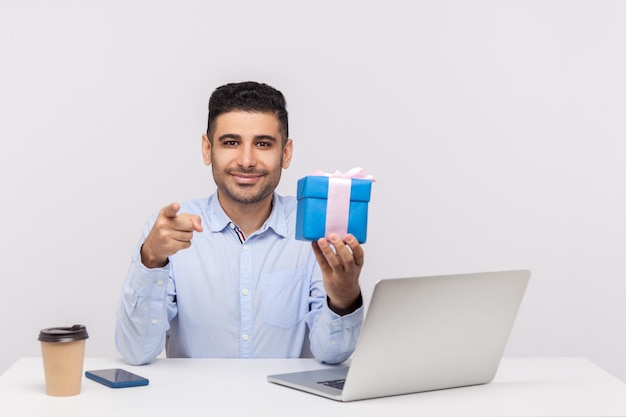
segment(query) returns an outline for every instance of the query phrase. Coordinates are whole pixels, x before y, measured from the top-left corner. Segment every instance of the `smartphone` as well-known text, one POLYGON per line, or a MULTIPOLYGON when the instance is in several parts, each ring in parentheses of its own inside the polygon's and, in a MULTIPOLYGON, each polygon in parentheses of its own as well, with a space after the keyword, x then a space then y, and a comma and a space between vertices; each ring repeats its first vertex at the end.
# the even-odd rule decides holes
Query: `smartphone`
POLYGON ((120 368, 114 368, 110 369, 106 369, 86 371, 85 374, 86 377, 100 383, 112 388, 121 388, 148 385, 149 381, 148 379, 120 368))

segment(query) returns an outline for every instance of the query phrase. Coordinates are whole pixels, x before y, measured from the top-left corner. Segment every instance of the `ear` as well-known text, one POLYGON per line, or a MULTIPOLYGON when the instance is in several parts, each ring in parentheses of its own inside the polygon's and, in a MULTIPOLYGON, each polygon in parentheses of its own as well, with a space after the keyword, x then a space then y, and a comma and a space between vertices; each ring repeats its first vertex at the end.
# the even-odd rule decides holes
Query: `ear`
POLYGON ((211 143, 207 135, 203 133, 202 138, 202 145, 201 143, 204 164, 208 166, 211 164, 211 143))
POLYGON ((283 149, 283 155, 282 168, 286 170, 289 166, 293 155, 293 143, 292 139, 288 139, 283 149))

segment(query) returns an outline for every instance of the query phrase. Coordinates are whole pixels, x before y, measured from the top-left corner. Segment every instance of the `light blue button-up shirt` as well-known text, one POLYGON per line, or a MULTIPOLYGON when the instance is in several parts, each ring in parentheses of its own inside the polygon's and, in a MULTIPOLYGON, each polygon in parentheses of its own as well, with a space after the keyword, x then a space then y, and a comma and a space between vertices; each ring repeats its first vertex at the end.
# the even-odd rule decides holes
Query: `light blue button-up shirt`
POLYGON ((320 362, 339 363, 348 358, 354 350, 363 318, 363 307, 345 316, 339 316, 328 308, 320 270, 309 242, 295 241, 296 199, 274 194, 272 213, 263 226, 242 242, 237 234, 237 226, 231 222, 219 204, 217 194, 205 199, 192 200, 181 204, 180 212, 200 215, 204 232, 194 233, 191 247, 170 256, 168 266, 148 270, 140 261, 140 247, 156 220, 157 213, 146 224, 143 236, 134 252, 118 307, 115 336, 118 350, 130 364, 151 363, 166 347, 167 357, 272 358, 289 358, 313 355, 320 362))

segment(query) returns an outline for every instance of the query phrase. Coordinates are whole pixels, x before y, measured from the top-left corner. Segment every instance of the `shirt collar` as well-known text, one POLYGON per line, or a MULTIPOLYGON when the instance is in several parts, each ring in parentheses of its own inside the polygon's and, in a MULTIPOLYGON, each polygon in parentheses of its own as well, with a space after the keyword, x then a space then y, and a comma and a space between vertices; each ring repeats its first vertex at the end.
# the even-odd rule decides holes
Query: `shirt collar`
MULTIPOLYGON (((285 212, 285 208, 282 200, 275 191, 273 197, 272 210, 269 217, 255 234, 260 234, 270 229, 274 231, 278 236, 287 237, 287 228, 285 212)), ((209 197, 206 209, 209 222, 209 227, 212 232, 222 232, 232 221, 224 211, 220 204, 216 192, 209 197)))

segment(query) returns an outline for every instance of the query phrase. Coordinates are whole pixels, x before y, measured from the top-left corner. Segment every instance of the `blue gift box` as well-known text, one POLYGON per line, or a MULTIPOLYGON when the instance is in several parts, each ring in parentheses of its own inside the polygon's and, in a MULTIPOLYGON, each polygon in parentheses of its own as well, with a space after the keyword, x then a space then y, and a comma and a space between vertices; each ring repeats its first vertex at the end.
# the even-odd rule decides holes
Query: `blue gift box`
MULTIPOLYGON (((314 241, 325 236, 328 204, 329 176, 306 176, 297 181, 297 199, 296 240, 314 241)), ((370 198, 372 180, 366 179, 351 178, 350 190, 349 213, 347 223, 347 232, 353 235, 361 243, 366 242, 367 227, 368 205, 370 198)))

